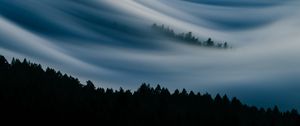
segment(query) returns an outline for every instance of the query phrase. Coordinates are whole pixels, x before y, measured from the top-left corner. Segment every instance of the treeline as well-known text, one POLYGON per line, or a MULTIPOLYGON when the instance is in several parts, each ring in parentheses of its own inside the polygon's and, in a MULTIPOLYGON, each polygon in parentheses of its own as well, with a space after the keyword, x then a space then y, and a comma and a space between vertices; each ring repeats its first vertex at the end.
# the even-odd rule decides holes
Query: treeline
POLYGON ((222 43, 218 43, 214 42, 211 38, 209 38, 205 41, 201 41, 196 37, 191 33, 193 32, 182 33, 176 34, 174 30, 162 24, 163 25, 159 25, 155 23, 152 26, 153 29, 168 37, 185 42, 191 44, 200 46, 204 47, 215 48, 222 49, 226 49, 230 48, 227 42, 222 43))
POLYGON ((87 124, 108 125, 143 126, 168 125, 173 126, 256 126, 300 126, 300 117, 296 109, 282 113, 277 107, 265 109, 248 106, 242 103, 236 98, 229 99, 226 95, 213 97, 207 93, 203 94, 185 90, 176 90, 171 93, 168 89, 158 85, 154 88, 147 84, 143 84, 134 92, 120 88, 119 90, 99 88, 95 87, 91 81, 87 81, 85 85, 80 83, 78 79, 72 77, 50 68, 42 69, 42 65, 31 63, 26 60, 21 61, 14 58, 10 64, 3 56, 0 56, 0 108, 1 120, 13 119, 17 122, 22 122, 21 120, 32 122, 41 121, 45 123, 54 122, 67 122, 71 124, 79 122, 87 124))

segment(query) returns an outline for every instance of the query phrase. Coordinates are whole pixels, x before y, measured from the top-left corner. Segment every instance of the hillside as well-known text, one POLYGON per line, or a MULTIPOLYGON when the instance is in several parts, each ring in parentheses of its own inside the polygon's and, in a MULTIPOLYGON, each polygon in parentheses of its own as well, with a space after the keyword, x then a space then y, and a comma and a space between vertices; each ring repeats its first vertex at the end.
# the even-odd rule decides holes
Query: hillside
POLYGON ((278 107, 270 108, 266 109, 253 107, 243 104, 236 98, 230 99, 226 96, 217 95, 213 99, 210 94, 196 93, 192 91, 188 93, 184 88, 182 91, 176 90, 172 93, 167 89, 158 85, 154 88, 147 84, 143 84, 134 92, 120 88, 119 90, 99 88, 95 86, 90 80, 86 84, 82 84, 75 78, 50 68, 44 70, 41 65, 29 62, 25 59, 22 61, 14 58, 10 64, 3 56, 0 56, 0 108, 2 119, 25 120, 31 122, 41 121, 50 122, 58 122, 60 121, 72 123, 80 122, 102 124, 140 126, 166 125, 183 126, 199 125, 210 126, 214 125, 247 126, 299 126, 300 122, 300 117, 297 111, 293 110, 286 112, 280 112, 278 107))

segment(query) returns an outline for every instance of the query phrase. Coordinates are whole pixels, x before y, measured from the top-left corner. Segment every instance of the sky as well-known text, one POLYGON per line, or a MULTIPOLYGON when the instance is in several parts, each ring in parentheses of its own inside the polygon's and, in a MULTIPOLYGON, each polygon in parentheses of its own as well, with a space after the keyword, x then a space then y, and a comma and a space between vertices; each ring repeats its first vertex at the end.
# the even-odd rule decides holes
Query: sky
POLYGON ((296 0, 171 0, 28 0, 24 1, 16 0, 0 0, 0 53, 9 59, 13 57, 20 58, 26 58, 33 62, 40 63, 44 66, 51 67, 79 78, 83 84, 87 80, 92 80, 97 86, 117 89, 121 87, 134 90, 143 82, 149 83, 153 85, 159 84, 172 90, 185 88, 189 90, 199 91, 203 93, 207 92, 213 94, 219 93, 237 97, 247 104, 263 107, 270 107, 277 105, 282 109, 300 108, 299 96, 300 84, 300 49, 300 10, 298 9, 300 2, 296 0), (152 23, 163 24, 179 32, 191 32, 202 40, 206 40, 209 36, 218 42, 227 41, 233 49, 225 50, 209 49, 186 44, 167 39, 151 30, 152 23))

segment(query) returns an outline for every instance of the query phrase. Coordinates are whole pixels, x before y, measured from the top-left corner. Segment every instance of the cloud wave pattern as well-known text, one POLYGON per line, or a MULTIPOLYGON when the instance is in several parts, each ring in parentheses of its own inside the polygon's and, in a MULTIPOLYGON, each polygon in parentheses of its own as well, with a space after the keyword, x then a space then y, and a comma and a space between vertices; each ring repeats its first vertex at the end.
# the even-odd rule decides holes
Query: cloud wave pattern
POLYGON ((32 61, 41 63, 78 77, 83 81, 89 79, 94 81, 100 86, 117 88, 121 86, 127 88, 134 88, 143 82, 158 84, 172 88, 185 88, 202 92, 221 93, 239 97, 247 103, 264 107, 276 104, 284 109, 291 108, 300 108, 300 102, 294 100, 300 96, 300 80, 298 76, 300 72, 299 66, 300 62, 300 42, 300 12, 298 8, 300 2, 292 0, 177 0, 39 0, 0 0, 0 53, 8 57, 27 58, 32 61), (213 38, 217 41, 227 41, 233 46, 233 50, 217 50, 201 48, 171 41, 163 38, 151 31, 150 27, 152 23, 164 24, 173 28, 179 32, 186 32, 191 31, 201 39, 213 38))

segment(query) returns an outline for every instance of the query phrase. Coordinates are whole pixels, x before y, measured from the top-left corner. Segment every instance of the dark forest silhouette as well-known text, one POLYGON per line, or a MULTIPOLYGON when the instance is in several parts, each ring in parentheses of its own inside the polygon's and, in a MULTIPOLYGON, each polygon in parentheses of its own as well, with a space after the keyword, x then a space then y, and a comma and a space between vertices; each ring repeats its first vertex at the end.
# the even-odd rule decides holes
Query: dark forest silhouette
POLYGON ((228 49, 230 48, 227 42, 222 43, 218 43, 214 42, 211 38, 209 38, 205 41, 201 41, 196 37, 194 36, 192 32, 184 33, 178 33, 180 34, 175 33, 175 31, 169 27, 165 26, 164 24, 160 25, 159 25, 155 23, 152 26, 153 29, 170 38, 178 40, 186 43, 195 45, 203 47, 213 48, 222 49, 228 49))
POLYGON ((277 107, 265 109, 261 109, 243 104, 236 98, 230 99, 225 95, 223 96, 217 95, 213 98, 207 93, 203 94, 191 92, 188 92, 184 89, 180 91, 176 89, 172 94, 168 89, 157 85, 154 89, 147 84, 142 84, 137 91, 132 92, 121 88, 118 90, 99 88, 95 87, 92 81, 87 81, 85 85, 81 84, 78 79, 72 77, 50 68, 44 70, 41 65, 32 63, 26 60, 21 61, 17 59, 13 59, 11 63, 7 62, 4 56, 0 56, 0 109, 1 119, 13 119, 17 121, 23 120, 32 121, 56 122, 61 121, 74 123, 78 122, 95 123, 99 125, 154 126, 159 125, 182 126, 191 126, 195 125, 200 126, 256 126, 300 126, 300 116, 295 109, 285 112, 281 112, 277 107))

